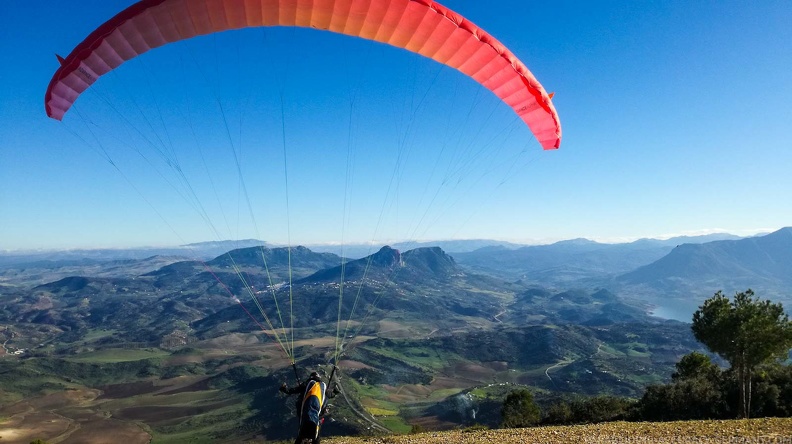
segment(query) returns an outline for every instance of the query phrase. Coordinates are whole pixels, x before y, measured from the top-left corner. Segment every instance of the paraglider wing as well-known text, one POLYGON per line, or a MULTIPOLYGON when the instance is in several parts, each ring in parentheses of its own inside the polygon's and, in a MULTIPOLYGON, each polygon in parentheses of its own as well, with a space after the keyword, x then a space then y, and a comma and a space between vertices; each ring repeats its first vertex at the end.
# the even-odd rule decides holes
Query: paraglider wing
POLYGON ((528 126, 544 149, 554 149, 560 146, 561 132, 559 119, 548 94, 523 63, 498 41, 462 16, 430 0, 142 0, 123 11, 94 31, 66 57, 50 82, 45 99, 47 115, 60 121, 79 96, 100 77, 134 57, 165 44, 225 30, 266 26, 298 26, 330 31, 385 43, 417 53, 459 70, 490 90, 513 109, 528 126))

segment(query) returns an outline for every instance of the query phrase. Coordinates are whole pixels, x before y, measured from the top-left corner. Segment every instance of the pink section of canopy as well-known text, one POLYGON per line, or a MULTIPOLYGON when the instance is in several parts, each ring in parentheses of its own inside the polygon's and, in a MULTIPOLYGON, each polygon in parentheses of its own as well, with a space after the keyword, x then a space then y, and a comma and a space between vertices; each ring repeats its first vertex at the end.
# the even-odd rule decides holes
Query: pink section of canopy
POLYGON ((72 51, 55 74, 46 92, 45 103, 47 115, 60 121, 80 94, 103 75, 136 56, 168 43, 225 30, 265 26, 298 26, 330 31, 385 43, 417 53, 454 68, 471 77, 494 93, 515 111, 529 127, 544 149, 554 149, 560 146, 561 132, 559 119, 547 93, 522 62, 498 41, 460 15, 430 0, 142 0, 123 11, 97 29, 72 51))

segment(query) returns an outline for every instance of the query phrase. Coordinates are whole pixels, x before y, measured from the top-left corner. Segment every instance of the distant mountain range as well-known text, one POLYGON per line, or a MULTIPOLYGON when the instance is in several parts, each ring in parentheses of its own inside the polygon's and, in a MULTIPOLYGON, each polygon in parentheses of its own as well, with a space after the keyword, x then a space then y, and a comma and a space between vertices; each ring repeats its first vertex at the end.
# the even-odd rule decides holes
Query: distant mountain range
POLYGON ((762 298, 783 302, 788 310, 792 307, 792 228, 784 228, 767 235, 737 240, 711 242, 700 244, 686 244, 680 245, 658 260, 616 277, 612 285, 619 293, 637 296, 681 315, 687 312, 687 319, 702 301, 721 289, 728 295, 751 288, 762 298))
MULTIPOLYGON (((0 251, 0 269, 12 267, 41 268, 51 269, 64 266, 77 265, 96 265, 107 261, 144 259, 154 256, 170 256, 193 260, 209 260, 231 250, 260 246, 271 248, 278 248, 287 246, 268 243, 264 241, 253 239, 210 241, 171 247, 151 247, 104 249, 45 250, 37 251, 0 251)), ((481 239, 461 240, 406 242, 391 243, 390 247, 402 251, 406 251, 423 247, 439 247, 448 252, 470 252, 484 247, 499 246, 512 249, 521 247, 522 245, 502 241, 481 239)), ((378 244, 347 244, 343 245, 325 244, 306 244, 305 247, 316 253, 329 253, 354 259, 366 257, 378 251, 384 245, 378 244)))
POLYGON ((792 285, 792 228, 785 228, 770 234, 759 237, 728 241, 717 241, 700 244, 685 244, 677 246, 667 255, 651 264, 636 269, 619 277, 619 281, 629 284, 636 283, 658 282, 671 279, 682 279, 701 282, 728 277, 741 286, 760 284, 765 281, 776 284, 792 285))
MULTIPOLYGON (((189 260, 209 260, 232 250, 261 246, 269 248, 287 247, 253 239, 210 241, 171 247, 156 247, 89 249, 24 251, 0 251, 0 270, 6 268, 36 268, 49 269, 74 265, 95 265, 109 261, 146 259, 155 256, 168 256, 182 258, 189 260)), ((524 248, 539 248, 547 246, 534 247, 502 241, 483 239, 472 239, 468 240, 450 240, 390 243, 392 248, 402 251, 425 247, 438 247, 452 254, 459 254, 485 250, 489 248, 500 249, 506 251, 524 248)), ((601 244, 583 239, 564 241, 552 245, 583 243, 592 243, 596 245, 631 245, 647 247, 674 246, 683 243, 699 243, 707 241, 729 239, 739 239, 739 237, 727 234, 716 234, 699 237, 679 237, 666 240, 644 239, 628 244, 601 244)), ((378 251, 383 245, 363 244, 330 245, 325 244, 307 244, 303 246, 316 253, 329 253, 353 259, 366 257, 378 251)))
POLYGON ((109 261, 128 260, 138 260, 158 256, 173 256, 186 259, 201 260, 207 260, 218 256, 230 250, 256 246, 268 246, 266 242, 253 239, 234 241, 230 240, 196 243, 173 247, 150 247, 106 249, 45 250, 39 251, 5 252, 0 251, 0 269, 13 267, 38 268, 46 268, 50 269, 70 265, 92 265, 109 261))
MULTIPOLYGON (((389 246, 400 251, 407 251, 424 247, 438 247, 451 254, 469 252, 483 248, 496 246, 508 249, 515 249, 525 246, 523 245, 502 241, 482 239, 472 239, 468 240, 423 241, 417 242, 400 242, 390 243, 389 246)), ((366 257, 376 252, 382 245, 360 244, 340 245, 310 244, 305 246, 316 252, 329 252, 341 256, 352 258, 361 258, 366 257)))
MULTIPOLYGON (((419 248, 402 253, 386 246, 370 256, 319 270, 312 274, 293 280, 293 285, 276 285, 274 291, 262 294, 261 303, 271 311, 275 300, 288 302, 294 296, 291 308, 295 326, 301 328, 335 324, 339 316, 339 302, 341 319, 358 323, 365 322, 369 328, 376 326, 378 322, 396 314, 400 320, 439 326, 449 329, 468 318, 480 318, 489 323, 499 323, 495 317, 509 301, 513 290, 510 285, 499 280, 465 271, 458 266, 453 259, 439 248, 419 248)), ((227 329, 229 324, 236 325, 243 331, 250 331, 250 325, 239 322, 239 307, 229 306, 193 325, 196 329, 211 334, 218 329, 227 329)), ((242 290, 235 282, 232 275, 219 276, 236 294, 242 290)), ((258 307, 251 301, 241 298, 247 310, 254 312, 258 307)), ((264 282, 254 276, 249 279, 259 289, 264 282)))
POLYGON ((636 300, 657 307, 657 315, 688 321, 692 313, 703 300, 720 290, 730 293, 751 288, 760 296, 792 304, 792 228, 785 228, 773 233, 748 239, 722 234, 661 240, 645 239, 623 244, 603 244, 582 238, 537 246, 522 246, 485 240, 455 241, 449 246, 463 250, 485 244, 476 250, 448 253, 438 246, 409 249, 382 247, 361 259, 343 259, 336 254, 316 252, 304 247, 270 248, 262 241, 212 242, 188 246, 193 258, 233 245, 244 244, 250 247, 234 249, 213 259, 183 260, 183 256, 161 256, 108 260, 112 256, 136 256, 144 250, 105 250, 63 253, 50 259, 18 264, 19 257, 0 256, 5 265, 0 267, 0 288, 8 281, 42 284, 73 275, 101 278, 142 276, 156 281, 159 287, 207 288, 216 279, 231 282, 229 287, 236 291, 244 287, 244 278, 234 268, 242 270, 257 288, 269 287, 272 281, 316 288, 344 278, 348 284, 366 277, 372 282, 394 280, 404 285, 433 286, 453 293, 464 287, 460 279, 450 287, 444 287, 439 277, 465 276, 490 288, 515 286, 544 288, 557 293, 577 289, 606 289, 622 298, 636 300))
POLYGON ((628 272, 659 259, 671 252, 674 247, 683 243, 702 243, 725 239, 734 240, 740 237, 724 234, 716 234, 704 236, 671 238, 666 240, 642 239, 630 243, 614 244, 605 244, 583 239, 567 240, 548 245, 532 246, 510 249, 496 246, 483 248, 469 253, 457 253, 453 256, 463 265, 507 279, 528 281, 540 285, 549 285, 563 287, 587 285, 605 284, 609 278, 619 274, 628 272))
POLYGON ((788 307, 792 306, 792 228, 785 228, 769 234, 748 238, 725 235, 674 238, 662 241, 646 239, 624 244, 602 244, 583 239, 564 241, 549 245, 524 247, 513 250, 495 247, 485 248, 468 253, 453 255, 460 265, 506 279, 563 289, 572 288, 607 288, 622 297, 644 301, 656 307, 656 315, 690 322, 693 313, 704 300, 720 289, 729 295, 750 288, 756 291, 758 296, 782 302, 788 307))
POLYGON ((149 342, 168 336, 176 325, 190 325, 195 334, 208 337, 231 331, 253 332, 259 327, 244 316, 235 301, 239 299, 249 313, 260 313, 261 309, 272 319, 282 320, 287 306, 288 323, 300 328, 325 324, 334 326, 339 316, 360 323, 367 319, 372 329, 379 321, 395 315, 401 321, 434 326, 448 331, 472 321, 477 325, 519 325, 527 319, 537 322, 607 323, 646 319, 640 307, 623 303, 615 294, 603 290, 592 292, 581 290, 557 292, 527 285, 517 285, 463 268, 439 247, 419 248, 403 252, 386 246, 367 258, 345 261, 331 253, 315 253, 304 247, 282 248, 251 247, 231 251, 208 261, 177 261, 137 276, 131 270, 140 271, 155 262, 153 258, 125 262, 130 271, 101 276, 70 276, 28 289, 23 286, 6 286, 7 304, 0 307, 0 321, 49 324, 65 331, 82 331, 93 328, 105 328, 120 332, 118 341, 149 342))

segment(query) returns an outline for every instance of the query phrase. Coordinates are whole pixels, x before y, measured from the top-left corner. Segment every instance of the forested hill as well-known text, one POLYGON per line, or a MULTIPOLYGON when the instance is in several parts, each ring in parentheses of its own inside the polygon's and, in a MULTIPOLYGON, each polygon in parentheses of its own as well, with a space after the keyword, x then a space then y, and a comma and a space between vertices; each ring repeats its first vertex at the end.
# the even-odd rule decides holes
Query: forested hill
POLYGON ((642 283, 657 282, 670 279, 683 279, 689 281, 705 281, 728 276, 735 281, 749 286, 764 281, 782 284, 792 284, 792 228, 784 228, 768 235, 738 240, 707 242, 703 244, 685 244, 677 246, 669 254, 654 262, 623 275, 619 279, 626 283, 642 283))
POLYGON ((462 271, 451 257, 438 247, 432 247, 418 248, 402 253, 386 245, 376 253, 361 259, 347 262, 343 265, 323 270, 305 278, 300 282, 337 282, 343 279, 353 281, 365 278, 373 280, 414 281, 433 281, 439 279, 446 279, 454 274, 461 275, 462 271))
POLYGON ((720 290, 728 294, 752 288, 760 297, 781 302, 788 307, 792 302, 792 228, 785 228, 766 235, 738 240, 719 241, 700 244, 682 244, 661 259, 618 277, 612 287, 620 293, 637 295, 650 301, 669 302, 684 305, 690 313, 707 297, 720 290))

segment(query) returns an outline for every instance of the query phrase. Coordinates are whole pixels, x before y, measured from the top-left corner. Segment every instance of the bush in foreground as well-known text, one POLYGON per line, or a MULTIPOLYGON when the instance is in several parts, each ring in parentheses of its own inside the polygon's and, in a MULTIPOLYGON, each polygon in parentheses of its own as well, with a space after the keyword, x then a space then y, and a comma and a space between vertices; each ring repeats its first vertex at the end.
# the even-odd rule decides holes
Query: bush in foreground
POLYGON ((541 419, 541 411, 534 401, 533 396, 529 390, 522 389, 513 392, 508 395, 503 404, 501 411, 502 421, 501 426, 507 428, 514 428, 529 427, 538 424, 541 419))

